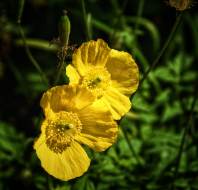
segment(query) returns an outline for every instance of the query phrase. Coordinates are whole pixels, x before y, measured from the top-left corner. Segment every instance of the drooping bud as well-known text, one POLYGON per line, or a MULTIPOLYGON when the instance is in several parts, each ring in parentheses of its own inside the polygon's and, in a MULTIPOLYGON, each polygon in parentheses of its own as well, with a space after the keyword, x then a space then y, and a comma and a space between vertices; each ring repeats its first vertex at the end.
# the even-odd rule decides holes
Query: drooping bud
POLYGON ((189 8, 190 8, 191 4, 192 4, 192 0, 169 0, 169 5, 172 7, 176 8, 176 10, 181 11, 183 11, 189 8))
POLYGON ((63 46, 66 47, 68 45, 69 39, 71 28, 69 17, 68 18, 67 13, 64 9, 63 13, 63 17, 62 15, 59 22, 59 36, 60 44, 63 48, 63 46))

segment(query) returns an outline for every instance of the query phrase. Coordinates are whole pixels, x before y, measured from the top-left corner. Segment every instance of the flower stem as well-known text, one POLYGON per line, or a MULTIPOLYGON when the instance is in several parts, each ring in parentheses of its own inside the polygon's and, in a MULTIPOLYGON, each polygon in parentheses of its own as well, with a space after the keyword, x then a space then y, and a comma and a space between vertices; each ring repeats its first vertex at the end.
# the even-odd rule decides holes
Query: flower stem
POLYGON ((170 43, 172 39, 173 38, 177 28, 180 22, 182 16, 182 12, 180 13, 179 13, 174 24, 172 29, 168 37, 161 50, 153 62, 143 76, 142 80, 140 81, 139 88, 141 87, 144 81, 148 76, 150 72, 158 63, 160 59, 166 50, 170 43))
POLYGON ((86 30, 86 35, 87 33, 86 37, 88 41, 89 40, 91 39, 91 30, 90 26, 91 22, 91 15, 87 15, 85 4, 85 1, 83 0, 81 0, 81 3, 83 15, 84 22, 86 30))
MULTIPOLYGON (((50 42, 45 40, 37 39, 30 38, 26 38, 26 46, 31 47, 29 48, 34 48, 40 50, 51 52, 55 53, 56 51, 57 53, 58 46, 55 44, 50 44, 50 42)), ((20 37, 20 39, 16 39, 15 41, 15 45, 21 47, 25 46, 24 45, 23 41, 20 37)))
POLYGON ((18 14, 17 23, 20 24, 21 22, 21 18, 23 13, 25 2, 25 0, 20 0, 19 3, 19 7, 18 14))
POLYGON ((63 69, 65 65, 65 62, 63 58, 62 60, 61 60, 59 65, 60 65, 58 70, 56 80, 55 78, 54 85, 56 85, 57 84, 61 76, 63 69))
POLYGON ((24 45, 26 53, 29 59, 33 65, 40 74, 44 83, 48 86, 49 84, 48 80, 41 68, 31 53, 31 51, 30 51, 28 46, 26 44, 25 35, 22 28, 20 24, 19 25, 19 31, 21 36, 23 40, 24 45))
POLYGON ((136 35, 139 27, 139 18, 141 18, 143 12, 144 4, 144 0, 140 0, 139 2, 137 14, 137 21, 134 28, 134 32, 136 35))

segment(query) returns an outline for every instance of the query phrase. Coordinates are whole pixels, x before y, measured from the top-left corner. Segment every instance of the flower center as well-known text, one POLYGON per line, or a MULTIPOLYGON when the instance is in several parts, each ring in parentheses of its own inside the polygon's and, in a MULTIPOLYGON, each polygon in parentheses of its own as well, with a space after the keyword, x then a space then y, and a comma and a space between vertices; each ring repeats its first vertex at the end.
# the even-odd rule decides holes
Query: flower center
POLYGON ((76 113, 68 112, 61 111, 63 112, 56 113, 53 119, 51 119, 47 120, 45 135, 46 135, 46 144, 50 150, 51 150, 56 153, 61 153, 74 141, 74 137, 81 132, 82 126, 82 125, 76 113))
POLYGON ((110 78, 111 77, 109 72, 104 68, 100 67, 96 67, 89 69, 87 73, 85 75, 82 80, 82 86, 86 87, 87 88, 93 92, 95 96, 96 95, 99 99, 102 95, 103 97, 104 92, 109 86, 111 81, 110 78))

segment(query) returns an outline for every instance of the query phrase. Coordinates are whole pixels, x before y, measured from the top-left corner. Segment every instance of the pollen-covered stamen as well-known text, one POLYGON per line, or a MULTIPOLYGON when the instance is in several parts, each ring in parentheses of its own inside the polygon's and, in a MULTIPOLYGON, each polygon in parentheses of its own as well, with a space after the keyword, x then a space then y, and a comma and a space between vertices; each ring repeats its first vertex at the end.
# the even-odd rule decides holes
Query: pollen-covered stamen
POLYGON ((87 88, 93 92, 98 98, 102 96, 103 95, 105 90, 109 87, 111 81, 110 78, 111 77, 110 74, 105 68, 101 67, 96 67, 89 69, 87 73, 85 75, 82 80, 82 86, 83 86, 87 88))
POLYGON ((96 85, 100 85, 99 84, 102 80, 98 77, 95 78, 95 79, 88 81, 90 82, 86 85, 90 88, 95 88, 98 86, 96 85))
POLYGON ((74 137, 78 134, 79 134, 82 128, 82 125, 77 115, 77 114, 71 112, 67 112, 61 111, 63 112, 56 113, 53 118, 46 120, 46 127, 45 131, 46 139, 46 144, 50 150, 51 150, 56 153, 61 153, 74 141, 74 137))

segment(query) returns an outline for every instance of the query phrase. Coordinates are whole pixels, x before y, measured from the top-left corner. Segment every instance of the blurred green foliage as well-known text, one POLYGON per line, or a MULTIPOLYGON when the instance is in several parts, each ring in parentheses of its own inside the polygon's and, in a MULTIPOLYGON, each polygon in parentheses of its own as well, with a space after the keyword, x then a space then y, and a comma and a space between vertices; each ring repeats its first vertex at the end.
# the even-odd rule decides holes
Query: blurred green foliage
MULTIPOLYGON (((86 174, 79 178, 66 182, 59 181, 50 176, 41 168, 40 163, 32 147, 34 139, 39 134, 42 111, 39 106, 40 96, 49 87, 42 80, 40 74, 32 64, 24 49, 23 40, 19 32, 17 23, 19 2, 8 0, 0 2, 0 82, 1 86, 0 113, 0 189, 5 190, 20 188, 42 190, 46 189, 55 190, 107 190, 111 189, 120 190, 140 190, 145 189, 152 190, 171 189, 172 184, 178 190, 198 190, 198 135, 196 125, 198 118, 198 104, 195 103, 194 109, 191 108, 192 103, 197 96, 197 83, 198 75, 197 71, 198 51, 198 15, 194 7, 184 12, 180 25, 159 63, 151 72, 132 99, 133 106, 131 111, 120 122, 120 134, 116 144, 104 153, 95 153, 87 149, 87 151, 92 160, 91 166, 86 174), (178 162, 178 154, 181 147, 182 136, 185 127, 188 127, 179 165, 177 175, 175 175, 175 169, 178 162)), ((22 18, 22 27, 26 37, 26 43, 35 59, 43 70, 49 81, 52 85, 59 68, 55 44, 49 45, 52 40, 57 38, 58 32, 57 24, 63 9, 67 9, 71 22, 70 45, 75 44, 80 45, 88 37, 93 39, 102 38, 108 42, 110 47, 131 52, 140 67, 141 78, 161 49, 171 30, 177 13, 162 1, 155 0, 151 1, 126 1, 110 0, 106 1, 94 0, 85 0, 86 15, 84 19, 81 1, 63 0, 30 0, 25 2, 22 18)), ((68 82, 66 78, 62 77, 61 84, 68 82)), ((67 63, 71 62, 71 54, 67 58, 67 63)))

